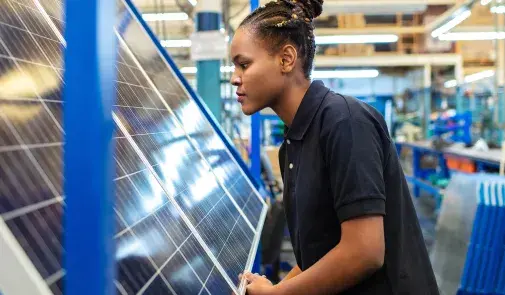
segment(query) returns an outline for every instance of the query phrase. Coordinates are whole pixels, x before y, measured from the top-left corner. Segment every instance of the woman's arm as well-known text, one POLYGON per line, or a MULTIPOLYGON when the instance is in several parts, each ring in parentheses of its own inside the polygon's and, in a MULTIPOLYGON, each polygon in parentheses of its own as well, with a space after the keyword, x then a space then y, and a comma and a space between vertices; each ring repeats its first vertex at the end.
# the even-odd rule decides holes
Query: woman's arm
POLYGON ((357 284, 383 266, 385 251, 383 225, 383 216, 370 216, 350 220, 342 223, 342 238, 339 244, 315 264, 307 270, 288 280, 284 280, 274 287, 272 294, 288 294, 292 295, 301 294, 332 294, 340 292, 349 288, 357 284))
POLYGON ((281 283, 288 280, 293 278, 302 273, 302 272, 298 265, 296 265, 283 279, 281 282, 281 283))

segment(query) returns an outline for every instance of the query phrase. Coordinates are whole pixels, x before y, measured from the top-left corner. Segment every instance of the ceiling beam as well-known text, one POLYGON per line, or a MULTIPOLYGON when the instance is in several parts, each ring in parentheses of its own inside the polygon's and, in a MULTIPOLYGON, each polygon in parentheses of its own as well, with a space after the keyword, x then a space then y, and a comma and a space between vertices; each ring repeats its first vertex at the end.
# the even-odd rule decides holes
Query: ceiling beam
POLYGON ((334 56, 316 55, 314 62, 315 67, 388 67, 411 66, 423 66, 428 64, 438 66, 463 64, 461 55, 455 54, 413 54, 409 55, 406 54, 402 55, 390 55, 362 56, 356 57, 334 56))
MULTIPOLYGON (((378 27, 350 28, 315 28, 315 36, 340 35, 362 35, 385 34, 394 34, 398 35, 407 34, 419 34, 426 33, 426 28, 423 26, 400 27, 396 26, 382 26, 378 27)), ((458 26, 451 30, 453 32, 492 32, 496 29, 492 26, 484 25, 465 25, 461 26, 458 26)))
POLYGON ((383 26, 379 27, 374 27, 352 28, 315 28, 315 36, 336 35, 365 35, 380 34, 395 34, 399 35, 403 34, 407 34, 424 33, 425 30, 423 26, 400 27, 398 26, 383 26))
POLYGON ((342 0, 334 1, 325 1, 324 4, 325 7, 343 6, 387 6, 410 5, 453 5, 461 1, 459 0, 383 0, 379 1, 375 0, 342 0))
POLYGON ((325 1, 323 9, 324 15, 332 15, 344 13, 362 13, 366 15, 377 15, 401 13, 408 14, 419 13, 425 11, 428 5, 455 5, 459 0, 383 0, 379 1, 375 0, 363 0, 359 1, 353 0, 343 0, 341 1, 325 1))
POLYGON ((450 20, 454 13, 458 11, 460 9, 466 6, 470 6, 471 7, 475 1, 476 0, 468 0, 464 1, 458 1, 458 3, 451 8, 449 9, 434 20, 426 25, 425 28, 427 33, 430 33, 438 27, 440 26, 447 21, 450 20))

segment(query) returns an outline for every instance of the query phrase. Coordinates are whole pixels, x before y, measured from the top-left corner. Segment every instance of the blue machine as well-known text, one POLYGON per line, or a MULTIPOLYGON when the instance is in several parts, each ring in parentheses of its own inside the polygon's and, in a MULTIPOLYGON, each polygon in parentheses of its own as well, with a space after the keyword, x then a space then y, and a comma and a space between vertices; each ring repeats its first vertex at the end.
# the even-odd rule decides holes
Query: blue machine
POLYGON ((432 132, 435 139, 439 138, 448 137, 448 139, 453 142, 461 142, 471 146, 472 142, 471 134, 472 120, 472 113, 469 111, 463 113, 448 117, 440 117, 436 119, 433 123, 432 132))

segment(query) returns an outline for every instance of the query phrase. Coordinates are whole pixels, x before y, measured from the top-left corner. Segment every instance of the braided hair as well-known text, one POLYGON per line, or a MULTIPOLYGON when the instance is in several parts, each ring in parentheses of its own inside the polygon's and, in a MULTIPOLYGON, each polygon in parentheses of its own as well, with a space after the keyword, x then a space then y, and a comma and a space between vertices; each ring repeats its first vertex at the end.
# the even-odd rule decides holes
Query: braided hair
POLYGON ((287 44, 293 45, 297 50, 303 66, 303 71, 306 78, 309 79, 313 65, 315 53, 315 44, 313 20, 322 13, 323 0, 277 0, 260 7, 243 20, 239 27, 248 27, 254 31, 262 40, 266 40, 270 50, 274 52, 278 50, 283 46, 287 44))

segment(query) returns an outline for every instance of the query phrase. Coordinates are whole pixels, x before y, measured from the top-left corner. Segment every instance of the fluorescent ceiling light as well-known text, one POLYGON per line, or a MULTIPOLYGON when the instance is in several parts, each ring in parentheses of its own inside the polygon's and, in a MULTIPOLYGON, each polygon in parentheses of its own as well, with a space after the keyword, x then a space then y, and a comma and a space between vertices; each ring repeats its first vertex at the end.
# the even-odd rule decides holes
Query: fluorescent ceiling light
POLYGON ((487 70, 485 71, 484 71, 469 75, 465 77, 464 81, 467 83, 471 83, 485 78, 489 78, 493 76, 494 76, 495 72, 494 70, 487 70))
POLYGON ((481 5, 485 5, 489 4, 492 0, 481 0, 481 5))
POLYGON ((196 74, 197 72, 197 68, 195 67, 182 67, 180 70, 181 73, 184 74, 196 74))
POLYGON ((323 36, 316 36, 315 39, 316 44, 320 45, 337 44, 353 44, 376 43, 392 43, 398 41, 398 36, 391 34, 378 34, 374 35, 345 35, 323 36))
POLYGON ((163 47, 168 48, 178 48, 191 47, 191 40, 187 39, 182 39, 184 40, 161 40, 160 42, 163 47))
POLYGON ((379 71, 374 69, 369 69, 367 70, 329 70, 325 71, 321 70, 317 70, 312 72, 312 78, 317 79, 339 78, 343 79, 348 78, 374 78, 379 75, 379 71))
POLYGON ((503 5, 499 5, 501 6, 495 6, 491 7, 490 11, 493 13, 500 14, 504 14, 505 12, 505 6, 503 5))
MULTIPOLYGON (((335 78, 339 78, 343 79, 348 78, 374 78, 379 75, 379 71, 374 69, 370 69, 366 70, 339 70, 317 71, 313 71, 312 78, 316 79, 335 78)), ((183 67, 179 70, 184 74, 197 74, 197 67, 183 67)), ((222 73, 232 73, 236 67, 232 66, 221 66, 220 71, 222 73)))
POLYGON ((444 87, 447 88, 451 88, 456 87, 458 83, 457 80, 448 80, 450 81, 446 81, 444 84, 444 87))
MULTIPOLYGON (((492 77, 496 74, 494 70, 487 70, 485 71, 484 71, 469 75, 465 76, 464 81, 466 83, 470 83, 478 81, 483 79, 492 77)), ((458 85, 457 80, 450 80, 446 82, 445 81, 444 86, 446 88, 452 88, 457 86, 458 85)))
POLYGON ((154 21, 183 21, 188 20, 188 16, 186 13, 180 12, 177 12, 173 13, 148 13, 142 14, 142 16, 144 20, 149 22, 154 21))
MULTIPOLYGON (((184 67, 180 69, 181 73, 186 74, 196 74, 197 72, 197 67, 184 67)), ((235 67, 233 66, 221 66, 220 70, 222 74, 223 73, 229 73, 233 72, 235 67)))
POLYGON ((459 13, 452 19, 433 31, 431 34, 433 38, 439 37, 441 35, 447 32, 462 22, 466 19, 471 15, 471 11, 467 9, 466 8, 463 12, 459 13))
POLYGON ((439 35, 439 40, 448 41, 453 41, 476 40, 490 40, 505 39, 505 32, 453 32, 451 33, 447 33, 440 36, 439 35))

